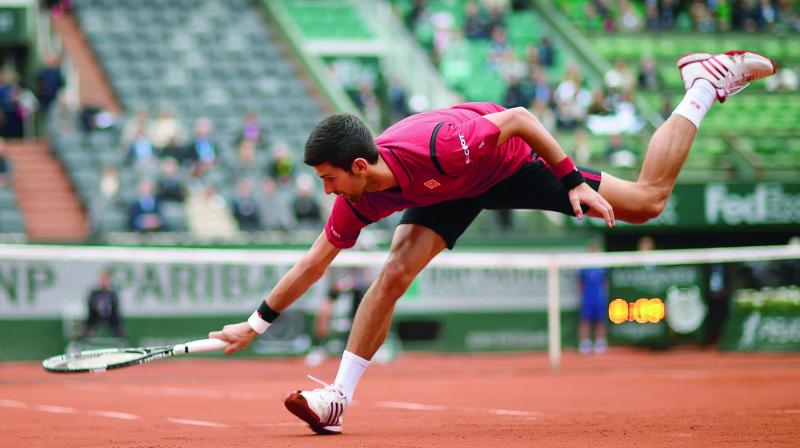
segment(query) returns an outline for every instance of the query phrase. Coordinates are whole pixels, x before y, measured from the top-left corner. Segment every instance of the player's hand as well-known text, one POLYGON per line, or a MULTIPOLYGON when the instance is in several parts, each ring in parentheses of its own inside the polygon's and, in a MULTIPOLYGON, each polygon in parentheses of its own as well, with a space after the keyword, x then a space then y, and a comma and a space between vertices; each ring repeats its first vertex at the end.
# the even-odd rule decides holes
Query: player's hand
POLYGON ((208 337, 222 340, 228 342, 230 345, 223 350, 227 356, 239 350, 246 348, 258 334, 256 331, 251 328, 247 321, 234 324, 225 325, 221 331, 215 331, 209 332, 208 337))
POLYGON ((587 205, 595 212, 602 216, 609 228, 615 226, 615 220, 612 207, 606 199, 584 182, 569 191, 568 195, 576 217, 581 220, 585 217, 580 204, 587 205))

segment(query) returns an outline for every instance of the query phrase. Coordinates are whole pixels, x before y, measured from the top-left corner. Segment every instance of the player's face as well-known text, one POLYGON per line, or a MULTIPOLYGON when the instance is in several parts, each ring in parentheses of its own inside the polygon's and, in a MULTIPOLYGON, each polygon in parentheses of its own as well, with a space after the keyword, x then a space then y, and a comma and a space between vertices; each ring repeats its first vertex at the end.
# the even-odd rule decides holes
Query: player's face
POLYGON ((327 163, 322 164, 314 167, 318 175, 323 180, 324 189, 326 194, 334 194, 342 196, 353 202, 358 201, 364 193, 366 185, 366 173, 358 169, 354 169, 351 173, 327 163))

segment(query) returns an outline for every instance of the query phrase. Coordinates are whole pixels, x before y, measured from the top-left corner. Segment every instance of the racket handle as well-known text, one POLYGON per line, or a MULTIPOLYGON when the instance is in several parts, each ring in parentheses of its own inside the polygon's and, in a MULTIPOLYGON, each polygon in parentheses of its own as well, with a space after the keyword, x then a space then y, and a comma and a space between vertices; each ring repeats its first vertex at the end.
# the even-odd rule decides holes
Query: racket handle
POLYGON ((218 350, 221 350, 228 346, 228 342, 219 339, 215 339, 207 339, 197 340, 174 346, 173 351, 175 354, 194 353, 199 353, 218 350))

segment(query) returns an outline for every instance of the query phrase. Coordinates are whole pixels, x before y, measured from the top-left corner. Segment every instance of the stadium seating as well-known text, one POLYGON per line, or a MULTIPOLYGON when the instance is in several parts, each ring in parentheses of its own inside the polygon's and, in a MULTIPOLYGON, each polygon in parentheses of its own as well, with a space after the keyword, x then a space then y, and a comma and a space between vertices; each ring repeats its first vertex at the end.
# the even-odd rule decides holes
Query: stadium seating
MULTIPOLYGON (((318 104, 313 100, 272 37, 258 3, 247 0, 197 2, 187 1, 77 0, 73 11, 126 114, 117 121, 121 127, 129 115, 142 109, 154 114, 163 109, 168 110, 190 131, 197 118, 208 117, 214 124, 214 136, 222 148, 220 172, 214 179, 223 196, 229 196, 239 174, 234 167, 236 153, 235 142, 241 129, 243 113, 250 111, 256 114, 272 142, 283 141, 297 152, 302 147, 308 132, 322 117, 318 104)), ((127 231, 126 205, 134 193, 139 176, 132 175, 125 169, 120 169, 120 199, 112 204, 98 200, 98 179, 104 166, 123 167, 125 148, 119 148, 119 129, 93 132, 85 135, 52 129, 49 135, 53 150, 63 162, 92 219, 96 232, 127 231)), ((179 230, 187 228, 186 211, 168 206, 170 227, 179 230)), ((311 11, 305 17, 326 17, 307 4, 311 11)), ((259 155, 258 160, 264 173, 266 157, 259 155)), ((301 15, 308 9, 298 6, 294 9, 301 15)))

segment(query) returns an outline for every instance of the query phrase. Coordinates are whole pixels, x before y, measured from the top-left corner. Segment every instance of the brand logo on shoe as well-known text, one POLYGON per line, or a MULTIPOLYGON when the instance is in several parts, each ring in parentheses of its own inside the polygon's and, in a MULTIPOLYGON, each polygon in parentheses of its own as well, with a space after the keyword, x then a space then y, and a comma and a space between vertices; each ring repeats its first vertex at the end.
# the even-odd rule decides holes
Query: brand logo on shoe
POLYGON ((441 184, 437 181, 435 179, 431 179, 422 184, 425 186, 429 189, 434 189, 440 186, 441 184))

